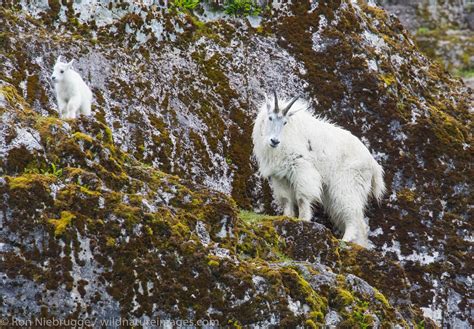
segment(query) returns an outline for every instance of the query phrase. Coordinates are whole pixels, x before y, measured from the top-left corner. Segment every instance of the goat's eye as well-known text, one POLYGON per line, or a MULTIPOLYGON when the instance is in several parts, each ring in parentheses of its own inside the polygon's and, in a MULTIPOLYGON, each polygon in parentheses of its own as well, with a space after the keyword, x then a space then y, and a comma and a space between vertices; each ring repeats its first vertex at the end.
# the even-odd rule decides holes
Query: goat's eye
POLYGON ((60 73, 64 73, 64 70, 61 70, 60 73))
POLYGON ((269 117, 269 120, 272 121, 272 117, 269 117))
POLYGON ((284 125, 288 124, 286 123, 288 122, 284 122, 284 125))

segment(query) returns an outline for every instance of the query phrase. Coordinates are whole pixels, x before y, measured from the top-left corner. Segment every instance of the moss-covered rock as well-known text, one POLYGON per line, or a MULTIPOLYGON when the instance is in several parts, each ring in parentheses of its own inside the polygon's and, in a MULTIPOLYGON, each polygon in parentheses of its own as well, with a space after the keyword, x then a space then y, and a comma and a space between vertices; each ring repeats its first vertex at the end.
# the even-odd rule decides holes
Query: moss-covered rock
MULTIPOLYGON (((138 162, 118 149, 108 137, 106 126, 92 118, 82 118, 68 123, 41 116, 28 108, 21 112, 13 106, 1 108, 18 126, 36 136, 43 153, 30 149, 30 157, 23 158, 22 170, 11 170, 0 179, 0 190, 2 197, 2 270, 3 274, 1 310, 11 321, 45 317, 110 319, 118 315, 130 320, 143 321, 149 317, 165 316, 170 319, 211 319, 223 325, 271 325, 293 326, 302 324, 322 326, 330 306, 341 312, 341 320, 354 318, 353 310, 340 310, 353 302, 352 294, 344 288, 344 273, 338 287, 324 290, 311 283, 322 271, 310 262, 295 261, 286 241, 292 234, 280 234, 283 225, 292 228, 303 223, 281 217, 272 218, 238 211, 234 201, 225 195, 167 174, 138 162), (341 304, 342 291, 345 298, 341 304), (339 293, 331 294, 335 288, 339 293)), ((384 303, 374 304, 365 295, 359 298, 379 320, 390 324, 420 321, 422 313, 404 319, 393 316, 392 306, 378 290, 373 296, 384 303)), ((323 240, 336 241, 327 229, 319 226, 323 240)), ((342 264, 336 251, 332 257, 334 264, 342 264)), ((324 275, 333 275, 327 268, 324 275)))

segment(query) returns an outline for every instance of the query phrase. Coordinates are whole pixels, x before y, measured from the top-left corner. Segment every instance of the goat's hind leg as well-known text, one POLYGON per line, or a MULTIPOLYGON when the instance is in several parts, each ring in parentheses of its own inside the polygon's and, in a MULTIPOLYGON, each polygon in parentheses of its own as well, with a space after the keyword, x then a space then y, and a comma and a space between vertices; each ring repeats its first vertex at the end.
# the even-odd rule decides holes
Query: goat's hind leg
POLYGON ((356 243, 366 248, 368 247, 368 234, 369 228, 367 224, 364 219, 362 212, 356 213, 359 211, 354 211, 351 219, 345 222, 345 229, 344 234, 342 238, 343 241, 356 243))
POLYGON ((286 179, 282 179, 274 177, 272 177, 270 182, 273 192, 278 203, 283 210, 283 215, 290 217, 295 217, 295 205, 290 184, 286 179))
POLYGON ((368 244, 368 226, 364 219, 363 208, 351 202, 351 196, 347 195, 340 195, 342 196, 333 197, 330 204, 327 208, 331 221, 338 229, 344 233, 342 239, 343 241, 356 243, 366 248, 368 244))
POLYGON ((362 179, 358 179, 351 175, 340 175, 337 182, 332 182, 330 193, 330 202, 328 206, 329 214, 333 223, 344 232, 342 239, 343 241, 356 243, 364 247, 368 247, 368 235, 369 229, 368 225, 364 219, 364 210, 367 202, 370 185, 362 179))

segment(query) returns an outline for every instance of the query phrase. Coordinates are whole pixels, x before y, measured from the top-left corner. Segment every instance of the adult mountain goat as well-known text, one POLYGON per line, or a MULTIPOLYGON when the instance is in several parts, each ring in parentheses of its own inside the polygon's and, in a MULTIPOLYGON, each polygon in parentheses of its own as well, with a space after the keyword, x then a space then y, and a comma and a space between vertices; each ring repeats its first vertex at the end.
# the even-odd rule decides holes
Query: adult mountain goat
POLYGON ((60 117, 64 119, 75 119, 79 114, 87 115, 91 115, 91 110, 92 92, 83 80, 79 74, 72 69, 73 59, 68 63, 61 62, 61 56, 59 56, 54 67, 51 78, 55 86, 56 95, 57 99, 60 117))
POLYGON ((253 131, 254 154, 257 160, 261 175, 269 180, 276 200, 283 210, 284 215, 294 217, 297 205, 299 218, 310 222, 312 215, 312 204, 317 203, 321 204, 335 225, 343 234, 343 240, 354 242, 364 247, 368 247, 368 226, 364 219, 364 211, 370 194, 379 202, 385 191, 383 177, 384 171, 361 141, 349 132, 325 120, 313 116, 307 111, 308 103, 296 97, 280 106, 276 93, 274 91, 274 105, 267 98, 256 119, 253 131))

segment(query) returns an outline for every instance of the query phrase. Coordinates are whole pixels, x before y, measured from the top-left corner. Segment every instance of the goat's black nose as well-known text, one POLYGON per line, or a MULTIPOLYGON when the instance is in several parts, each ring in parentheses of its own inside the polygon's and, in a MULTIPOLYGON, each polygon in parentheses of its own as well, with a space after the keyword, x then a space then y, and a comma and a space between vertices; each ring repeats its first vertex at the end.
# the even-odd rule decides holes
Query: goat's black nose
POLYGON ((57 78, 54 76, 52 76, 51 79, 54 80, 57 78))
POLYGON ((271 141, 272 146, 277 146, 280 142, 281 141, 272 138, 271 141))

